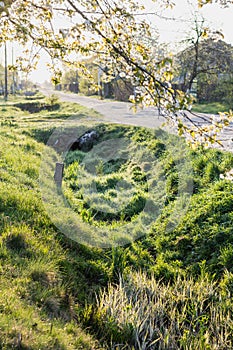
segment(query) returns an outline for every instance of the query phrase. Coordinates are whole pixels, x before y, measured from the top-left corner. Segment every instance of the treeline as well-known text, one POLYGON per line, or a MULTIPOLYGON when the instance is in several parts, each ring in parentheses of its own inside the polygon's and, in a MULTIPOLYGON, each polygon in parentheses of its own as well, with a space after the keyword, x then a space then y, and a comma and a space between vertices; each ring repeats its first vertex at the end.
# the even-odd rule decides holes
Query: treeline
MULTIPOLYGON (((206 102, 221 102, 232 108, 233 103, 233 47, 222 40, 214 38, 205 39, 194 42, 186 48, 174 56, 174 75, 170 81, 173 87, 182 91, 191 93, 199 103, 206 102)), ((98 95, 103 98, 114 98, 121 101, 128 101, 130 95, 135 94, 135 88, 129 79, 123 74, 116 73, 115 77, 106 82, 102 78, 107 72, 105 68, 101 68, 95 63, 94 58, 89 60, 86 65, 93 77, 94 83, 89 80, 79 76, 76 69, 70 69, 64 72, 61 82, 56 88, 58 90, 64 90, 76 93, 80 93, 88 96, 93 95, 98 95)))
POLYGON ((233 46, 221 40, 217 40, 214 38, 210 38, 205 40, 195 42, 177 55, 175 60, 176 68, 176 76, 174 80, 174 86, 183 91, 189 91, 194 94, 198 102, 222 102, 232 107, 233 101, 233 46))
POLYGON ((91 73, 94 79, 94 83, 89 80, 79 76, 76 69, 71 69, 64 72, 61 81, 61 83, 56 86, 56 90, 62 90, 69 91, 75 93, 79 93, 83 94, 87 96, 97 95, 103 98, 114 98, 120 101, 128 101, 130 95, 134 94, 134 88, 130 81, 122 78, 118 74, 115 78, 108 82, 104 82, 102 79, 102 75, 105 74, 104 69, 99 68, 94 62, 94 59, 92 62, 87 64, 87 68, 91 73))

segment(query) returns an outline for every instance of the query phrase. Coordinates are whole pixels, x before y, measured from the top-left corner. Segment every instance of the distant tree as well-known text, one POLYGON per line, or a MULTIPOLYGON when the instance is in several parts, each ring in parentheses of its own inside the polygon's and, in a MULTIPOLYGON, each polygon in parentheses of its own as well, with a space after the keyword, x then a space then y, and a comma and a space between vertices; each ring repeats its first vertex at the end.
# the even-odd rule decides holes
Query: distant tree
POLYGON ((79 79, 77 70, 73 69, 68 69, 70 70, 66 70, 63 74, 61 80, 62 85, 64 89, 72 92, 77 93, 79 92, 79 79))
POLYGON ((82 64, 83 64, 87 72, 91 74, 88 76, 80 74, 79 76, 79 70, 76 68, 72 68, 72 66, 65 67, 62 73, 61 81, 61 85, 62 89, 68 90, 74 92, 80 92, 86 95, 91 95, 98 94, 98 66, 95 62, 95 57, 90 57, 87 59, 83 60, 82 64))
MULTIPOLYGON (((18 88, 18 73, 17 71, 13 71, 9 68, 11 68, 11 66, 8 66, 8 72, 7 70, 8 80, 8 92, 11 93, 15 92, 18 88)), ((5 66, 4 68, 1 64, 0 67, 0 94, 3 94, 5 89, 5 66)))
POLYGON ((204 84, 200 86, 201 96, 201 101, 206 102, 206 101, 211 102, 220 102, 225 104, 228 108, 233 109, 233 74, 229 75, 225 75, 221 76, 215 84, 204 84))
POLYGON ((130 81, 125 78, 126 77, 117 76, 114 81, 113 84, 113 93, 116 100, 123 101, 128 101, 130 96, 134 94, 134 88, 130 81))
POLYGON ((231 99, 232 91, 229 86, 232 86, 233 76, 233 47, 222 40, 214 40, 208 39, 201 48, 201 59, 203 68, 203 72, 200 73, 197 82, 197 87, 198 97, 201 102, 215 102, 213 101, 226 102, 232 109, 232 97, 231 99))
POLYGON ((215 88, 224 80, 230 80, 233 75, 233 46, 216 37, 216 34, 203 39, 203 35, 207 35, 204 28, 197 28, 196 35, 196 40, 193 39, 188 47, 177 55, 176 59, 177 71, 177 80, 179 84, 179 87, 183 92, 192 90, 194 82, 196 82, 198 99, 201 101, 212 101, 216 99, 215 88))

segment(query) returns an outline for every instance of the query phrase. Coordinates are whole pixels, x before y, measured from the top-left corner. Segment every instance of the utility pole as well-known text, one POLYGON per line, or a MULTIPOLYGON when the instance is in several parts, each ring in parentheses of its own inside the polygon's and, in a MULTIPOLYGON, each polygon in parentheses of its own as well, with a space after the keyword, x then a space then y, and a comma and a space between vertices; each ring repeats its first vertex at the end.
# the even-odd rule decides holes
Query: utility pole
POLYGON ((4 98, 6 102, 8 98, 8 77, 7 62, 7 47, 6 40, 4 45, 5 51, 5 83, 4 98))
MULTIPOLYGON (((15 72, 13 67, 12 76, 12 95, 15 95, 15 72)), ((12 68, 14 65, 14 47, 12 42, 12 68)))

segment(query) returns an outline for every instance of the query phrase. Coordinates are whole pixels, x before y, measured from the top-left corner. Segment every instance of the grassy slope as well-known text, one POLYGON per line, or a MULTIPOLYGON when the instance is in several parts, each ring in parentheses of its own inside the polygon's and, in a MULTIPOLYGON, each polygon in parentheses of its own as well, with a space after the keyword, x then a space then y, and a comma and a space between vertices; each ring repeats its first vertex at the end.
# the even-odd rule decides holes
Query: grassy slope
MULTIPOLYGON (((203 274, 207 274, 215 278, 227 297, 232 296, 232 263, 233 259, 232 242, 232 184, 219 179, 219 174, 233 167, 233 156, 212 150, 208 151, 189 152, 193 165, 194 194, 189 211, 174 230, 167 232, 166 226, 177 190, 174 155, 164 152, 164 143, 157 136, 145 129, 106 125, 100 141, 124 136, 132 140, 134 146, 146 148, 160 163, 166 179, 165 208, 147 236, 124 248, 102 250, 85 247, 70 240, 60 233, 51 222, 43 207, 38 186, 38 178, 41 156, 45 148, 45 144, 55 125, 57 126, 72 113, 82 122, 85 116, 99 118, 96 114, 76 105, 63 104, 62 108, 56 107, 49 112, 45 110, 38 110, 32 114, 22 110, 22 101, 16 101, 18 105, 1 106, 0 195, 0 256, 1 260, 0 327, 0 344, 3 349, 20 347, 26 349, 97 349, 101 348, 97 340, 85 331, 83 320, 90 326, 98 338, 104 337, 109 344, 102 347, 109 350, 110 338, 116 343, 129 344, 127 348, 138 348, 132 341, 133 337, 131 326, 123 332, 121 324, 113 312, 115 322, 102 314, 103 306, 96 308, 94 294, 111 282, 119 282, 119 273, 126 275, 131 271, 143 270, 159 279, 163 279, 165 284, 158 287, 166 293, 168 280, 175 281, 178 275, 188 279, 190 275, 197 280, 203 274)), ((119 220, 124 223, 140 213, 140 201, 136 201, 139 194, 147 199, 147 189, 144 173, 132 164, 127 164, 129 171, 125 172, 125 164, 111 163, 106 165, 97 163, 98 176, 96 180, 98 190, 98 196, 106 198, 110 195, 118 196, 113 180, 123 174, 126 181, 139 188, 126 216, 122 211, 118 216, 101 214, 94 208, 88 207, 79 192, 76 175, 72 173, 73 161, 80 159, 83 155, 79 152, 67 155, 65 188, 67 197, 83 220, 94 225, 118 225, 119 220)), ((180 337, 185 345, 186 338, 194 337, 187 326, 191 316, 188 310, 186 323, 173 338, 176 345, 182 347, 176 339, 180 337)), ((203 321, 204 328, 200 328, 204 338, 209 326, 203 321)), ((48 101, 47 106, 56 104, 56 101, 48 101)), ((173 302, 172 297, 167 300, 171 307, 173 302)), ((93 181, 92 177, 86 173, 88 181, 93 181)), ((211 282, 207 282, 207 290, 211 289, 211 282)), ((168 349, 166 342, 161 341, 162 346, 168 349)), ((190 349, 195 349, 195 344, 190 343, 190 349)), ((201 302, 205 300, 205 293, 200 298, 201 302)), ((202 313, 208 317, 209 309, 202 313)), ((32 105, 36 101, 28 100, 32 105)), ((223 302, 222 307, 228 310, 223 302)))
MULTIPOLYGON (((79 300, 84 304, 84 296, 88 295, 88 273, 84 274, 89 261, 94 254, 84 250, 76 260, 78 246, 74 246, 69 252, 66 242, 61 239, 44 211, 38 186, 38 178, 41 156, 44 146, 28 135, 30 132, 38 138, 47 137, 51 125, 58 124, 70 114, 71 110, 81 118, 87 115, 87 110, 81 107, 64 105, 60 111, 43 112, 30 114, 9 103, 7 106, 1 105, 1 125, 0 140, 1 144, 0 191, 0 256, 1 260, 0 273, 0 315, 0 349, 18 348, 27 349, 101 349, 97 341, 90 336, 78 326, 79 300), (68 282, 71 278, 75 280, 74 271, 69 271, 73 265, 78 264, 79 259, 83 265, 79 270, 79 280, 75 283, 68 282), (72 283, 76 291, 75 295, 70 291, 72 283)), ((90 113, 95 117, 95 112, 90 113)))

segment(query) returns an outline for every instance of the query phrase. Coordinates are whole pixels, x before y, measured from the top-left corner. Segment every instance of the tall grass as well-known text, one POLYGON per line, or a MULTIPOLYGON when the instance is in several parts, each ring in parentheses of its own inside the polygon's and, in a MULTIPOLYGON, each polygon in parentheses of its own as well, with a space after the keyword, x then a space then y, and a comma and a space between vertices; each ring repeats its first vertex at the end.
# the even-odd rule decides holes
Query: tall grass
POLYGON ((195 281, 191 278, 186 279, 178 277, 173 284, 167 284, 157 280, 153 277, 149 278, 143 273, 129 274, 126 278, 120 277, 120 283, 116 285, 111 284, 97 298, 97 308, 94 314, 95 321, 98 325, 100 332, 112 340, 112 344, 120 349, 150 350, 155 349, 194 349, 233 349, 233 321, 232 316, 233 306, 230 300, 230 291, 224 294, 216 282, 211 281, 208 277, 202 277, 195 281))

